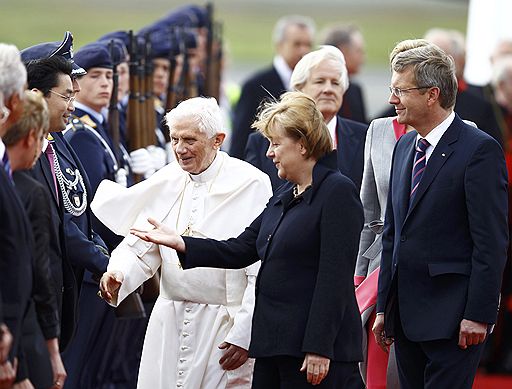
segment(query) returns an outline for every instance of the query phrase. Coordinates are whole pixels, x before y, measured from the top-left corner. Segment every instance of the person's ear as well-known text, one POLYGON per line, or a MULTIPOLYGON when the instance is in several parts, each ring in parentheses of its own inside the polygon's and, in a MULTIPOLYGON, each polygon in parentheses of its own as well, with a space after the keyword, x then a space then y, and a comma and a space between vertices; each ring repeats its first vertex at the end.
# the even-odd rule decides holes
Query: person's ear
POLYGON ((437 87, 433 87, 432 89, 431 87, 427 93, 428 95, 428 101, 429 105, 433 104, 439 100, 440 93, 440 89, 437 87))
POLYGON ((9 98, 5 100, 4 105, 12 112, 10 113, 17 112, 18 112, 19 106, 19 105, 23 103, 18 93, 13 93, 9 98))
POLYGON ((303 156, 307 154, 307 150, 302 141, 303 140, 299 141, 299 150, 301 154, 302 156, 303 154, 303 156))
POLYGON ((38 131, 35 129, 31 129, 27 135, 24 139, 24 146, 28 147, 32 147, 37 141, 38 135, 38 131))
POLYGON ((225 133, 220 133, 220 132, 215 135, 214 143, 214 147, 217 149, 221 149, 220 148, 225 139, 226 135, 225 133))

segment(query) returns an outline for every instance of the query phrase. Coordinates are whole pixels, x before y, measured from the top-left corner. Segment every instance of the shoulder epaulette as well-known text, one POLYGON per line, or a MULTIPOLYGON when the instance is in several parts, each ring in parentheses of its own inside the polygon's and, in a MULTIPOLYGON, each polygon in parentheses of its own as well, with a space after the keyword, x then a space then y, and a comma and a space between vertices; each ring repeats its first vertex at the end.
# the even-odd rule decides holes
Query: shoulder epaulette
POLYGON ((86 130, 86 127, 84 123, 76 116, 72 115, 70 120, 66 128, 65 132, 67 132, 70 130, 74 132, 80 131, 82 130, 86 130))
POLYGON ((94 122, 87 114, 85 115, 84 115, 79 118, 81 122, 91 127, 91 128, 95 128, 97 127, 96 122, 94 122))

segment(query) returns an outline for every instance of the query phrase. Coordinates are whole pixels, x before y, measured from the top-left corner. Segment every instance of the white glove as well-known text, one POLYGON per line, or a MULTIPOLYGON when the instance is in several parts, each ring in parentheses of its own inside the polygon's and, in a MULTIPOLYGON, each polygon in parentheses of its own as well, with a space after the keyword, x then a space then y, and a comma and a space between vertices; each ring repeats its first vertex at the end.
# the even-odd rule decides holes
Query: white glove
POLYGON ((115 175, 115 180, 116 182, 124 187, 127 187, 127 171, 123 168, 119 168, 121 169, 118 169, 115 175))
POLYGON ((152 163, 152 159, 147 149, 141 148, 130 152, 130 167, 133 173, 138 174, 142 174, 146 178, 152 175, 155 171, 152 163))
POLYGON ((173 147, 171 142, 167 142, 165 145, 165 150, 167 159, 167 163, 173 162, 175 159, 175 155, 173 147))
POLYGON ((152 164, 152 167, 156 170, 158 170, 165 166, 167 161, 166 158, 166 153, 164 149, 160 147, 152 145, 151 145, 147 147, 147 150, 150 156, 152 164))

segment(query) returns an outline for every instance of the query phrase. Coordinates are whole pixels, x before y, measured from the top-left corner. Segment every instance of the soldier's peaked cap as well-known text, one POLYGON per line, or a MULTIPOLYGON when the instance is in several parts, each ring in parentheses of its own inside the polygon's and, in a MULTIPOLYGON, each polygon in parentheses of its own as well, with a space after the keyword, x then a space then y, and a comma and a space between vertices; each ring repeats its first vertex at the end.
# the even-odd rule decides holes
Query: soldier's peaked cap
POLYGON ((72 63, 72 76, 81 76, 87 73, 81 66, 74 61, 73 50, 73 37, 70 31, 66 31, 62 41, 50 42, 41 43, 24 49, 21 52, 22 61, 26 63, 30 61, 55 56, 60 56, 72 63))

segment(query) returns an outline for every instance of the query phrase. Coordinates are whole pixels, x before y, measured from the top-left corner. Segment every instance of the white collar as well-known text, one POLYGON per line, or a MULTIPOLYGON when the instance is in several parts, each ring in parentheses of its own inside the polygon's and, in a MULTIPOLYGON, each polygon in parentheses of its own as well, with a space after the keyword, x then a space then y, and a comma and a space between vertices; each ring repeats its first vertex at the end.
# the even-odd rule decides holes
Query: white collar
POLYGON ((224 155, 217 153, 212 163, 202 172, 198 174, 188 174, 193 182, 201 183, 205 183, 212 180, 217 176, 220 169, 223 161, 224 155))
POLYGON ((6 151, 6 148, 3 142, 0 137, 0 161, 2 160, 6 151))
MULTIPOLYGON (((280 78, 284 85, 286 90, 290 91, 290 82, 293 70, 287 64, 282 56, 276 55, 273 60, 273 65, 280 78)), ((274 97, 279 98, 279 95, 274 97)))
MULTIPOLYGON (((448 128, 452 123, 455 117, 455 113, 452 111, 444 121, 442 122, 429 132, 425 138, 433 149, 439 142, 441 138, 448 128)), ((422 137, 418 133, 416 143, 422 137)))
POLYGON ((331 139, 333 143, 333 149, 335 149, 337 148, 336 139, 336 133, 337 121, 337 117, 336 115, 327 123, 327 127, 329 132, 331 136, 331 139))
POLYGON ((77 108, 81 110, 94 117, 94 118, 98 123, 103 124, 104 120, 104 118, 101 112, 97 112, 91 108, 75 100, 74 104, 75 108, 77 108))

